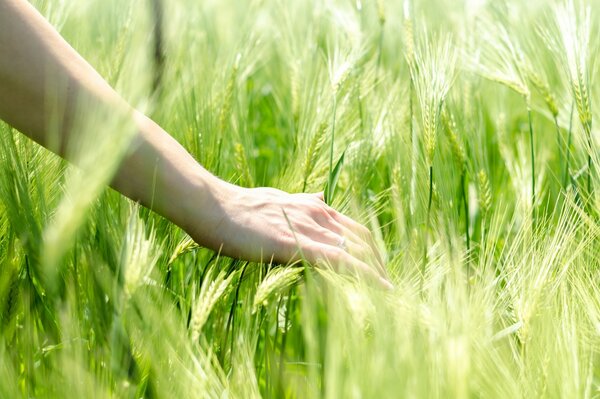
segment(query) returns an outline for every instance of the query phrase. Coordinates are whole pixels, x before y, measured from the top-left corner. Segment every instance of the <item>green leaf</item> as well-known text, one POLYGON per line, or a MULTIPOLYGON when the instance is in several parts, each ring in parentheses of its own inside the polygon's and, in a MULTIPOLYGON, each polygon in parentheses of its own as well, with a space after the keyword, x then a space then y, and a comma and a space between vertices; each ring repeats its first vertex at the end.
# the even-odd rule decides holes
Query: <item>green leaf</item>
POLYGON ((345 149, 340 157, 332 171, 331 170, 324 191, 324 199, 326 204, 331 205, 335 191, 336 187, 344 160, 345 153, 345 149))

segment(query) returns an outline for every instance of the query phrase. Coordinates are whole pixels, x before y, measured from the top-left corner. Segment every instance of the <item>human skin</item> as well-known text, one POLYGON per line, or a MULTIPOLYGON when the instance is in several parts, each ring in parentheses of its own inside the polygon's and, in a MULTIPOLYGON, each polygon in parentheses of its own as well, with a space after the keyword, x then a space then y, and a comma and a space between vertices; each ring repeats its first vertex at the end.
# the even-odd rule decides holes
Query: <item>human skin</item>
POLYGON ((226 255, 250 261, 288 263, 303 259, 313 264, 327 263, 337 271, 359 275, 384 287, 391 288, 380 255, 368 229, 325 204, 321 194, 291 194, 272 188, 244 188, 223 181, 206 170, 175 140, 157 124, 125 102, 90 64, 86 62, 26 0, 0 0, 0 118, 40 144, 69 160, 74 160, 68 150, 70 142, 77 138, 78 129, 71 129, 77 116, 77 104, 85 101, 86 105, 127 122, 135 127, 135 136, 110 185, 118 191, 165 217, 182 228, 198 243, 226 255), (58 93, 62 106, 56 123, 56 109, 48 106, 58 93))

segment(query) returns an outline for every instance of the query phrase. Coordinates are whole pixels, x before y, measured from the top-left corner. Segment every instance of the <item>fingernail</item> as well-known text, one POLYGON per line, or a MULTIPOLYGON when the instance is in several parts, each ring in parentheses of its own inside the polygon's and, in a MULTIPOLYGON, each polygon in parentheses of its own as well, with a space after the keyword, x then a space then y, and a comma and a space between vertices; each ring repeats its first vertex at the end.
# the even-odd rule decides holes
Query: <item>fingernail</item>
POLYGON ((387 290, 391 291, 395 289, 395 287, 392 283, 387 280, 383 278, 380 278, 380 281, 383 287, 387 290))

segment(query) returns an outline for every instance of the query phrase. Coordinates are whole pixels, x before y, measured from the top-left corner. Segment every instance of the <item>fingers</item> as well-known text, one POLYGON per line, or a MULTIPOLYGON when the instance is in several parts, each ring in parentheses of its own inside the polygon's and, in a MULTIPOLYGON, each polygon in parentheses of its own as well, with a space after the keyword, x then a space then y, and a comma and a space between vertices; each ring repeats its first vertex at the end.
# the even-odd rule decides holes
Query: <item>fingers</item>
POLYGON ((329 212, 333 219, 335 220, 355 235, 366 242, 372 250, 378 264, 381 265, 381 271, 384 276, 388 277, 387 271, 380 251, 376 244, 370 231, 364 226, 350 218, 336 211, 335 209, 331 208, 329 212))
POLYGON ((339 248, 345 251, 354 257, 366 261, 372 261, 379 271, 382 266, 378 262, 373 253, 371 247, 352 232, 332 220, 329 224, 321 225, 303 226, 299 231, 307 240, 339 248))
POLYGON ((390 290, 393 289, 393 285, 365 263, 349 254, 349 253, 338 247, 320 243, 314 243, 304 248, 303 253, 308 261, 317 265, 321 264, 324 262, 332 267, 336 272, 354 275, 356 277, 363 277, 369 282, 375 284, 381 288, 390 290))
POLYGON ((347 255, 334 256, 334 260, 349 256, 355 262, 359 262, 360 266, 356 266, 356 263, 351 263, 354 269, 359 270, 363 267, 367 267, 373 273, 378 274, 378 278, 384 277, 387 282, 388 275, 381 254, 374 241, 370 231, 365 227, 352 219, 338 212, 331 207, 323 203, 323 192, 311 194, 301 194, 312 203, 309 213, 311 219, 322 228, 315 230, 314 225, 303 226, 302 232, 308 239, 333 248, 347 255), (373 266, 375 271, 370 267, 366 262, 373 266), (313 203, 316 198, 318 204, 313 203))
MULTIPOLYGON (((316 212, 313 216, 313 220, 327 231, 319 234, 325 239, 318 239, 318 241, 328 244, 341 247, 354 256, 375 266, 382 276, 386 276, 385 268, 380 255, 376 249, 376 247, 369 234, 366 239, 361 237, 356 233, 333 218, 327 209, 322 209, 320 213, 316 212)), ((308 234, 312 233, 309 230, 308 234)))
MULTIPOLYGON (((373 260, 375 265, 383 276, 389 277, 380 251, 373 238, 372 234, 366 227, 337 211, 333 208, 325 204, 321 204, 327 213, 327 217, 322 216, 315 219, 323 227, 328 228, 347 239, 357 243, 365 242, 371 248, 373 256, 363 259, 373 260), (331 222, 332 218, 335 222, 331 222)), ((315 198, 322 202, 324 198, 323 192, 319 192, 308 195, 315 198)))
POLYGON ((378 251, 374 247, 374 243, 366 240, 360 237, 353 231, 333 219, 332 219, 322 227, 328 228, 337 233, 340 237, 336 243, 339 246, 343 238, 343 247, 352 255, 369 263, 376 267, 379 273, 383 276, 387 277, 387 273, 385 270, 385 266, 378 251))

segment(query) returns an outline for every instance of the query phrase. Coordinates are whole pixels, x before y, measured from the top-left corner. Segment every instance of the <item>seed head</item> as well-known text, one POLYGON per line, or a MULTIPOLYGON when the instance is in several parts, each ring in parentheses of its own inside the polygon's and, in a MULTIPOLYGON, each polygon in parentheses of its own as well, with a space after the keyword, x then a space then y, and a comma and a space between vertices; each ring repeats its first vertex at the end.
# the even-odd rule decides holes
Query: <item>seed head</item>
POLYGON ((478 174, 479 196, 478 200, 480 209, 482 214, 486 215, 491 208, 492 196, 488 177, 485 170, 481 169, 478 174))
POLYGON ((443 103, 454 79, 456 60, 456 52, 448 39, 438 41, 434 44, 429 42, 429 38, 425 38, 417 48, 414 61, 411 65, 410 71, 416 94, 420 104, 427 164, 432 165, 435 152, 437 131, 443 103))
POLYGON ((386 20, 385 10, 383 2, 383 0, 377 0, 377 12, 379 21, 382 26, 385 24, 386 20))
POLYGON ((442 121, 445 127, 445 131, 448 138, 450 142, 451 148, 452 153, 455 160, 459 166, 461 173, 464 171, 466 164, 466 157, 464 149, 460 142, 457 134, 457 130, 456 123, 453 116, 444 108, 442 112, 442 121))

